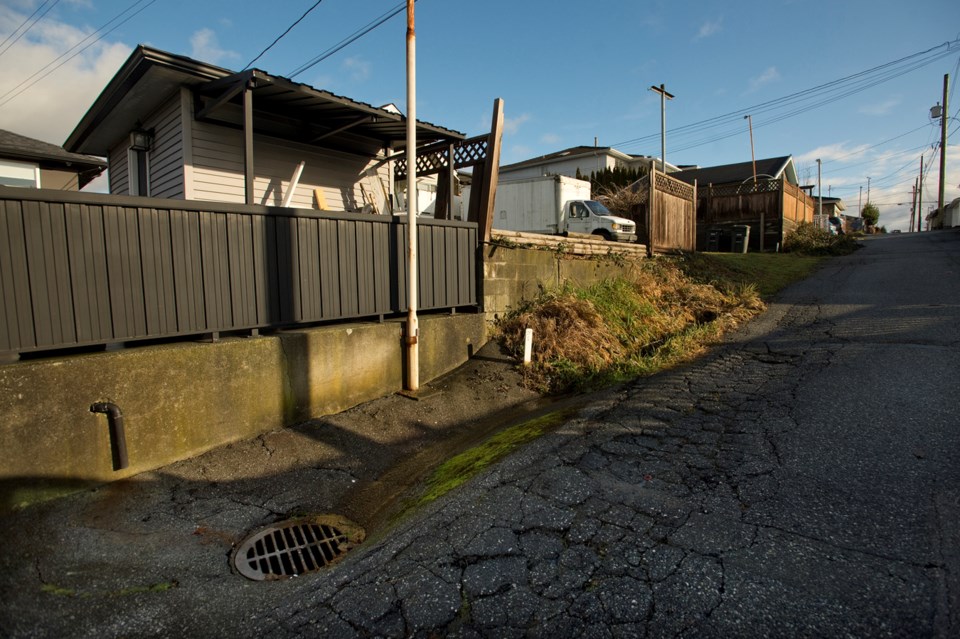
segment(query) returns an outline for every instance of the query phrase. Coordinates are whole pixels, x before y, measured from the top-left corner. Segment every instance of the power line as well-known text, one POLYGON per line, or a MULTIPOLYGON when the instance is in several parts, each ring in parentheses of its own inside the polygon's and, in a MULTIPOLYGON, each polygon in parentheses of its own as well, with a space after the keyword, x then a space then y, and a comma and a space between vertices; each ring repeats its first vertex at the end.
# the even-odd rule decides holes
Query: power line
POLYGON ((245 65, 244 70, 249 68, 284 37, 312 11, 321 4, 322 0, 318 0, 308 9, 279 36, 267 47, 262 51, 258 55, 245 65))
POLYGON ((11 89, 0 97, 0 107, 4 106, 36 84, 47 77, 72 59, 98 42, 137 15, 157 0, 136 0, 133 4, 72 47, 11 89), (145 1, 147 2, 128 16, 113 26, 108 30, 102 31, 108 26, 120 19, 123 15, 128 13, 145 1), (96 39, 84 45, 89 40, 97 33, 101 33, 96 39))
MULTIPOLYGON (((675 152, 714 142, 743 133, 742 116, 747 113, 753 114, 781 111, 785 108, 796 107, 767 121, 754 122, 755 128, 769 125, 873 87, 937 61, 954 53, 953 47, 960 41, 960 38, 845 77, 749 107, 672 129, 668 131, 674 138, 734 124, 740 125, 706 138, 701 138, 676 148, 675 152)), ((612 146, 623 148, 656 140, 658 133, 622 141, 612 146)))
POLYGON ((21 32, 13 40, 8 46, 4 47, 12 37, 16 34, 44 8, 50 0, 44 0, 30 16, 25 19, 23 23, 19 26, 4 39, 3 43, 0 43, 0 57, 5 53, 18 41, 40 20, 52 9, 58 4, 60 0, 54 0, 52 4, 39 16, 34 20, 21 32))
POLYGON ((298 75, 308 70, 317 64, 330 57, 344 48, 375 29, 404 10, 406 6, 406 2, 400 2, 399 4, 376 19, 338 43, 302 65, 289 74, 288 78, 292 79, 298 75))

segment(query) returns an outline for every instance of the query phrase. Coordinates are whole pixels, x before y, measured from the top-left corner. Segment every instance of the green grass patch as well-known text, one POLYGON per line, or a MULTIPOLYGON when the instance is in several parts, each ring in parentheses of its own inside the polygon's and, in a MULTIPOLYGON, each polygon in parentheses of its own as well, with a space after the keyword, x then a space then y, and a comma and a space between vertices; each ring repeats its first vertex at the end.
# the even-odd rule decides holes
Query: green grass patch
POLYGON ((689 278, 702 283, 711 284, 723 289, 738 285, 754 285, 763 299, 768 299, 788 285, 806 278, 819 267, 826 257, 791 253, 748 253, 744 254, 722 253, 697 253, 675 258, 678 265, 689 278))
POLYGON ((41 588, 41 592, 56 596, 73 597, 77 594, 75 590, 58 586, 54 584, 44 584, 41 588))
POLYGON ((73 589, 61 587, 54 584, 44 584, 41 588, 41 592, 55 596, 88 598, 96 596, 122 597, 146 593, 162 593, 177 587, 179 582, 173 580, 166 582, 162 582, 154 584, 141 586, 134 586, 115 591, 106 592, 102 592, 98 595, 90 592, 79 593, 73 589))
POLYGON ((455 456, 437 468, 426 481, 426 488, 419 498, 405 510, 413 509, 428 504, 461 485, 524 444, 532 441, 562 424, 569 418, 572 410, 560 410, 508 428, 492 436, 480 444, 455 456))

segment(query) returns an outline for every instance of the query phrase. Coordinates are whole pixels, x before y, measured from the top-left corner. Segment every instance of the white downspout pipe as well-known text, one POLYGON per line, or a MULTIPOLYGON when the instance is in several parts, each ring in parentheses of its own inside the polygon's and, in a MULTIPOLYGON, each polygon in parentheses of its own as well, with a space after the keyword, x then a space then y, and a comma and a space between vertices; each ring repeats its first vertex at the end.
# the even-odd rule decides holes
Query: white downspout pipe
POLYGON ((408 316, 406 328, 407 370, 407 390, 413 392, 419 391, 419 368, 417 303, 418 299, 417 229, 418 201, 416 150, 416 73, 414 0, 407 0, 407 24, 406 47, 407 77, 407 194, 408 216, 408 316))

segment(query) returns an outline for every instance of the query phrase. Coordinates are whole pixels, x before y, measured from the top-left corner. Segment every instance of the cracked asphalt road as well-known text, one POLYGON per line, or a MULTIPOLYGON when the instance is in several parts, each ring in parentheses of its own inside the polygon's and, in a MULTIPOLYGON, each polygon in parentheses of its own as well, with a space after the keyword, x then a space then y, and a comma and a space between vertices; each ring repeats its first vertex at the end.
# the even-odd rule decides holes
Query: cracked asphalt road
POLYGON ((960 231, 872 238, 854 255, 832 260, 815 276, 787 290, 770 310, 701 361, 597 396, 573 420, 354 552, 327 572, 276 583, 247 583, 235 577, 185 581, 169 592, 94 598, 79 606, 76 597, 50 598, 45 609, 49 624, 40 630, 5 616, 13 636, 97 636, 350 637, 354 636, 747 637, 960 637, 960 422, 955 389, 960 373, 960 231))

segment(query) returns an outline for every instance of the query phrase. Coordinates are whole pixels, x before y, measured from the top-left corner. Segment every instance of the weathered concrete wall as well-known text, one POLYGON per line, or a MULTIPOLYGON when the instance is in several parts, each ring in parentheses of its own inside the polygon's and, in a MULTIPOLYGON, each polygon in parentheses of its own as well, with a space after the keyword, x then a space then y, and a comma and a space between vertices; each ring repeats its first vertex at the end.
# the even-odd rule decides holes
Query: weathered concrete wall
MULTIPOLYGON (((402 322, 392 321, 305 329, 257 338, 229 338, 216 343, 182 343, 0 365, 0 511, 97 483, 117 480, 190 457, 227 443, 252 437, 321 415, 331 414, 403 388, 402 322), (103 401, 113 402, 122 410, 130 465, 126 469, 113 471, 107 416, 90 412, 91 403, 103 401)), ((422 384, 461 365, 487 339, 483 314, 420 317, 420 378, 422 384)))
POLYGON ((484 282, 483 286, 484 306, 487 320, 492 322, 523 301, 535 297, 541 288, 548 289, 555 288, 567 282, 579 285, 588 285, 619 276, 628 276, 637 265, 636 258, 625 257, 615 260, 607 258, 570 255, 555 251, 527 248, 490 245, 484 247, 484 282))

